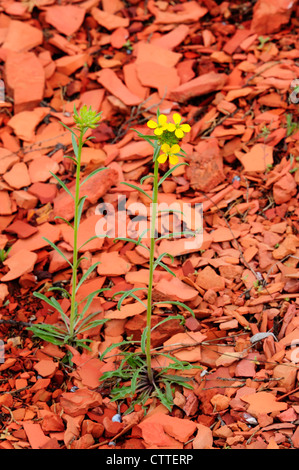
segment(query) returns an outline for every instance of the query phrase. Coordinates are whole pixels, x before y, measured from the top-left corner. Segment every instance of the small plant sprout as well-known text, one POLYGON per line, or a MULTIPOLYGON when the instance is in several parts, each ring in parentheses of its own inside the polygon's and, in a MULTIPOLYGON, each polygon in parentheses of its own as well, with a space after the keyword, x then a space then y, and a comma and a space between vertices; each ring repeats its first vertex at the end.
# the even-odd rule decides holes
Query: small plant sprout
POLYGON ((12 247, 13 246, 11 246, 6 249, 5 248, 1 249, 0 250, 0 263, 3 264, 3 263, 7 258, 10 251, 12 247))
MULTIPOLYGON (((179 360, 167 352, 151 351, 151 332, 166 322, 175 319, 184 324, 185 317, 180 313, 165 318, 152 328, 152 312, 154 307, 166 302, 153 301, 153 282, 155 269, 159 267, 168 271, 171 275, 175 276, 172 270, 162 260, 168 256, 173 263, 173 257, 167 253, 163 253, 155 259, 155 247, 162 237, 157 237, 155 232, 159 189, 163 181, 177 168, 181 165, 186 165, 185 161, 178 164, 179 156, 184 157, 185 153, 180 147, 178 143, 185 133, 190 131, 190 125, 181 123, 181 115, 174 114, 174 124, 168 123, 166 115, 160 114, 158 109, 156 121, 150 119, 146 125, 153 130, 153 135, 144 135, 137 131, 138 136, 148 142, 153 148, 153 155, 154 173, 142 178, 141 183, 149 177, 153 184, 151 196, 139 187, 125 182, 123 184, 130 186, 149 198, 151 209, 149 232, 150 236, 149 247, 142 243, 140 236, 137 240, 130 238, 124 239, 141 246, 149 252, 149 273, 148 288, 135 288, 130 291, 117 293, 122 295, 118 303, 119 309, 124 299, 130 296, 144 305, 147 311, 146 326, 141 336, 141 340, 134 342, 126 340, 121 343, 110 346, 101 356, 102 361, 114 347, 122 347, 120 354, 123 358, 116 370, 105 372, 100 379, 102 388, 108 387, 111 389, 110 394, 114 401, 132 397, 132 403, 127 412, 133 409, 134 404, 139 403, 144 406, 149 397, 156 396, 170 411, 173 405, 173 385, 180 385, 192 389, 189 378, 184 376, 184 371, 201 367, 179 360), (159 165, 165 163, 168 158, 172 166, 163 176, 159 178, 159 165), (153 355, 157 361, 166 359, 170 365, 152 368, 153 355), (147 291, 147 302, 146 304, 135 294, 139 290, 147 291), (123 350, 131 347, 133 342, 139 345, 139 351, 123 350), (179 371, 180 375, 175 375, 174 371, 179 371)), ((193 311, 186 305, 178 301, 168 301, 167 302, 194 316, 193 311)), ((187 232, 179 232, 183 237, 187 232)), ((178 234, 169 234, 173 236, 178 234)))
POLYGON ((258 49, 261 50, 263 49, 266 43, 270 41, 270 37, 266 37, 260 36, 258 38, 259 42, 258 49))
MULTIPOLYGON (((94 298, 105 289, 100 289, 90 294, 78 303, 76 297, 79 288, 93 271, 99 263, 94 264, 79 278, 80 264, 84 257, 79 258, 79 250, 83 247, 78 247, 78 233, 81 217, 86 196, 80 196, 81 189, 85 182, 96 173, 106 168, 98 168, 91 173, 82 181, 80 181, 80 175, 81 155, 83 146, 91 137, 84 138, 88 130, 96 128, 100 119, 100 113, 98 114, 86 106, 82 106, 79 115, 75 107, 73 116, 76 126, 73 130, 62 123, 62 125, 71 132, 72 144, 74 156, 65 156, 74 163, 75 169, 75 195, 70 191, 62 180, 56 175, 51 173, 58 183, 68 194, 74 200, 74 215, 73 224, 61 217, 59 217, 73 229, 73 252, 72 263, 68 260, 58 246, 57 246, 48 239, 44 238, 49 244, 70 266, 72 270, 71 292, 62 287, 52 287, 47 290, 52 291, 58 291, 62 296, 67 297, 70 301, 70 311, 68 316, 63 310, 60 304, 55 297, 49 297, 39 292, 35 292, 34 295, 48 304, 52 309, 57 310, 60 314, 62 322, 62 326, 43 324, 36 324, 27 328, 32 331, 35 336, 52 343, 59 345, 67 344, 84 347, 88 349, 86 343, 92 341, 88 339, 80 339, 79 336, 86 331, 107 321, 106 319, 91 320, 98 312, 88 314, 88 310, 94 298)), ((91 237, 86 243, 95 237, 91 237)))

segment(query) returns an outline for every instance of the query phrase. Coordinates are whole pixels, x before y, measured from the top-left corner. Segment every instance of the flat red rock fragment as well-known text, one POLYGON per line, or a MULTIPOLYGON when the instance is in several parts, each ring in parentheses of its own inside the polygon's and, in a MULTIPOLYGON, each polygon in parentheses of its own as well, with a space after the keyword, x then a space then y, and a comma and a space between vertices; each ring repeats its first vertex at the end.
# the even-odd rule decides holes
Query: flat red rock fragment
POLYGON ((4 282, 10 281, 18 278, 22 275, 31 272, 33 270, 37 257, 36 253, 23 249, 18 252, 17 254, 13 255, 6 260, 3 264, 9 268, 9 272, 2 277, 0 281, 4 282))
POLYGON ((274 3, 270 0, 258 0, 253 9, 253 16, 251 26, 252 30, 262 35, 277 32, 280 28, 284 26, 289 22, 292 11, 294 6, 294 2, 286 0, 279 0, 274 3))
POLYGON ((4 43, 2 45, 3 48, 11 51, 20 52, 27 52, 36 47, 42 44, 43 40, 43 35, 42 30, 22 21, 13 20, 10 21, 4 43))
POLYGON ((113 70, 109 69, 102 69, 98 74, 98 79, 97 77, 98 82, 112 94, 121 100, 125 105, 132 106, 140 104, 142 100, 136 95, 129 90, 120 79, 113 70))
POLYGON ((116 29, 121 27, 126 28, 129 26, 129 19, 116 15, 113 14, 106 11, 103 11, 98 8, 94 7, 93 9, 92 7, 91 13, 94 18, 97 22, 99 24, 110 31, 112 31, 116 29))
POLYGON ((150 11, 156 18, 156 23, 160 24, 183 23, 192 23, 199 20, 201 18, 207 13, 208 13, 208 9, 202 6, 198 5, 198 3, 194 1, 183 3, 181 8, 176 11, 172 11, 172 8, 169 8, 165 11, 161 10, 155 6, 155 1, 151 0, 148 3, 148 7, 150 11))
POLYGON ((193 79, 188 82, 181 85, 167 94, 167 98, 183 103, 191 98, 198 96, 204 95, 222 89, 225 84, 227 80, 227 76, 224 74, 211 72, 193 79))
POLYGON ((47 8, 45 18, 46 22, 50 24, 58 31, 68 36, 72 35, 79 29, 83 22, 85 15, 85 10, 79 6, 75 5, 56 5, 47 8), (65 20, 67 17, 67 21, 65 20))
POLYGON ((26 110, 31 110, 38 105, 42 100, 44 95, 45 79, 45 74, 44 69, 37 57, 33 52, 9 52, 5 63, 4 72, 5 80, 7 87, 7 93, 14 99, 14 112, 17 113, 26 110))

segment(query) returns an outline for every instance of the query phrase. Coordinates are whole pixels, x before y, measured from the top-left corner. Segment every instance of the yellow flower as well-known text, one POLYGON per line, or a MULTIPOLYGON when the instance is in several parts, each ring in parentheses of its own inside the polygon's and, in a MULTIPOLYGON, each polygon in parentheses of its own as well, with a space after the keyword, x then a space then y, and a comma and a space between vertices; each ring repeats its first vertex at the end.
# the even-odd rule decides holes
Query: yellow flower
POLYGON ((171 132, 175 132, 176 137, 180 139, 184 137, 184 133, 190 132, 191 128, 190 125, 186 124, 180 124, 182 119, 182 118, 179 113, 175 113, 174 112, 173 117, 174 125, 173 123, 169 123, 167 127, 167 130, 171 132))
POLYGON ((161 146, 161 151, 165 152, 158 157, 158 162, 161 163, 165 163, 168 157, 171 164, 174 165, 178 163, 179 159, 177 155, 176 154, 180 152, 180 148, 178 144, 175 144, 170 147, 170 145, 166 143, 161 146))
POLYGON ((152 129, 154 129, 154 134, 157 135, 162 135, 163 131, 166 130, 167 130, 167 116, 163 114, 160 114, 158 118, 158 123, 152 120, 150 120, 147 122, 147 126, 152 129))

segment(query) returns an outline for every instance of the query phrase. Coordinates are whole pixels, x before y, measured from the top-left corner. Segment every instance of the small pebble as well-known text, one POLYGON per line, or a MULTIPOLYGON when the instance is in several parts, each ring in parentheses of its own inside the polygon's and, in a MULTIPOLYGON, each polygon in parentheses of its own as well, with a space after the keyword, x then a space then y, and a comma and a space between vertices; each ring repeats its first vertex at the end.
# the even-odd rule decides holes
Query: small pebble
POLYGON ((122 419, 120 414, 115 414, 112 418, 112 422, 117 422, 121 423, 122 419))

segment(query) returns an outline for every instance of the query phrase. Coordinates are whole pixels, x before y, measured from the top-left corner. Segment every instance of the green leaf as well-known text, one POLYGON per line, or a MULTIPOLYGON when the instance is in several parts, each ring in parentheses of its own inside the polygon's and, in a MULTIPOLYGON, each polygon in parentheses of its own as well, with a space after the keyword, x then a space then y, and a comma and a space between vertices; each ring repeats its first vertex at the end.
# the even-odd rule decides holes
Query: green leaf
POLYGON ((68 155, 64 155, 63 158, 67 158, 71 160, 71 162, 72 160, 74 164, 77 165, 77 160, 73 157, 68 155))
POLYGON ((184 316, 183 316, 179 314, 177 315, 171 316, 164 319, 158 323, 153 327, 152 327, 151 331, 152 331, 164 323, 173 320, 177 320, 177 319, 181 320, 181 322, 182 324, 185 320, 184 316))
POLYGON ((163 302, 159 301, 160 302, 154 302, 153 305, 156 305, 168 303, 175 305, 181 306, 184 310, 185 309, 190 312, 193 317, 195 317, 195 315, 192 309, 185 304, 181 302, 177 301, 174 301, 168 300, 163 302))
POLYGON ((76 134, 73 129, 72 129, 66 125, 62 122, 60 120, 60 124, 74 135, 76 136, 76 134))
POLYGON ((146 249, 146 250, 150 251, 149 247, 141 243, 140 242, 140 237, 136 240, 130 238, 122 237, 118 237, 114 239, 114 242, 119 241, 124 241, 131 242, 146 249))
POLYGON ((146 340, 148 328, 148 327, 147 325, 144 329, 144 330, 141 336, 141 350, 145 355, 146 340))
MULTIPOLYGON (((119 347, 120 346, 127 345, 131 345, 135 343, 140 343, 140 341, 128 341, 124 340, 124 341, 117 343, 115 343, 106 348, 106 349, 100 356, 100 358, 101 362, 107 354, 109 352, 115 348, 119 347)), ((119 352, 118 355, 120 354, 119 352)), ((115 372, 117 371, 112 371, 115 372)))
POLYGON ((164 257, 168 257, 170 258, 172 263, 174 262, 174 257, 168 253, 167 252, 163 252, 165 253, 160 254, 155 261, 153 265, 153 269, 157 268, 156 267, 164 257))
POLYGON ((159 267, 160 266, 168 272, 173 276, 176 277, 176 275, 167 265, 160 261, 158 263, 159 267))
POLYGON ((71 298, 71 297, 70 293, 64 288, 58 287, 53 286, 55 287, 52 287, 48 288, 48 291, 57 291, 61 292, 66 296, 69 298, 71 298))
POLYGON ((78 333, 83 333, 83 332, 95 327, 102 325, 108 321, 108 319, 99 319, 101 320, 96 320, 92 322, 86 324, 85 328, 82 329, 81 326, 81 324, 79 328, 78 329, 78 333))
POLYGON ((61 345, 65 344, 65 335, 61 334, 51 325, 37 324, 39 325, 33 325, 29 327, 25 328, 29 331, 33 332, 34 336, 38 337, 53 344, 61 346, 61 345), (50 327, 52 328, 47 328, 50 327))
POLYGON ((164 394, 162 390, 154 383, 154 385, 156 393, 157 396, 163 405, 170 411, 172 410, 173 402, 173 400, 169 400, 168 396, 164 394))
POLYGON ((43 239, 63 258, 71 267, 73 266, 72 264, 66 257, 58 247, 52 242, 48 239, 44 237, 41 238, 43 239))
POLYGON ((76 140, 76 136, 73 132, 71 136, 72 142, 73 150, 77 159, 78 159, 78 145, 76 140))
POLYGON ((76 227, 73 228, 79 230, 79 226, 81 218, 83 208, 85 200, 86 200, 87 196, 85 196, 87 195, 83 196, 79 199, 78 208, 78 216, 77 220, 78 226, 76 227))
POLYGON ((67 316, 66 316, 57 300, 53 297, 50 298, 50 299, 43 294, 42 294, 38 292, 34 292, 33 295, 38 298, 39 298, 45 302, 53 308, 57 310, 60 314, 64 323, 66 326, 68 333, 69 331, 69 320, 67 316))
POLYGON ((158 187, 162 184, 167 177, 170 176, 175 169, 183 165, 188 165, 187 163, 183 162, 177 164, 176 165, 168 170, 160 179, 158 183, 158 187))
POLYGON ((143 177, 140 179, 140 183, 143 184, 146 179, 152 178, 155 176, 152 174, 148 174, 150 175, 147 175, 143 177))
POLYGON ((87 244, 91 241, 95 239, 96 239, 100 238, 97 236, 93 236, 91 237, 81 245, 78 249, 79 252, 86 244, 87 244))
POLYGON ((67 220, 64 218, 60 216, 55 216, 54 219, 60 219, 62 220, 73 229, 74 229, 73 225, 67 220))
POLYGON ((79 319, 82 319, 84 315, 88 309, 92 302, 95 296, 104 291, 109 290, 111 289, 107 288, 102 288, 100 289, 95 291, 91 293, 81 300, 78 305, 79 305, 84 302, 86 302, 80 315, 79 319))
MULTIPOLYGON (((117 309, 120 310, 123 300, 129 296, 131 296, 134 298, 136 298, 133 293, 136 291, 144 290, 148 290, 147 289, 142 287, 143 288, 134 288, 130 290, 126 291, 120 291, 116 293, 112 296, 112 299, 114 299, 114 297, 118 295, 123 294, 121 298, 119 300, 117 305, 117 309)), ((145 304, 142 305, 146 306, 145 304)))
POLYGON ((58 176, 51 172, 50 173, 58 182, 62 187, 69 195, 74 201, 75 199, 73 195, 70 190, 69 190, 65 184, 58 176))
POLYGON ((141 188, 137 186, 130 183, 124 182, 122 182, 122 184, 130 187, 145 195, 147 197, 152 201, 153 201, 151 196, 148 195, 150 194, 148 194, 141 188))
POLYGON ((99 168, 93 171, 88 175, 87 176, 80 184, 80 187, 85 183, 92 177, 98 173, 102 171, 107 169, 106 167, 102 167, 100 168, 99 168))
POLYGON ((80 287, 84 282, 87 278, 100 263, 99 261, 90 266, 89 268, 82 276, 76 287, 75 291, 77 294, 77 292, 80 287))

